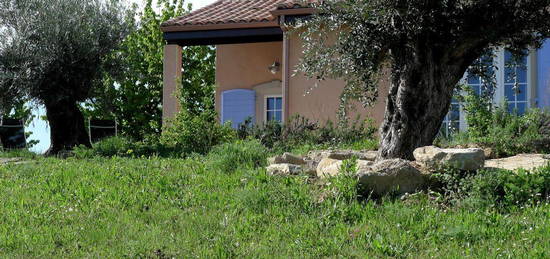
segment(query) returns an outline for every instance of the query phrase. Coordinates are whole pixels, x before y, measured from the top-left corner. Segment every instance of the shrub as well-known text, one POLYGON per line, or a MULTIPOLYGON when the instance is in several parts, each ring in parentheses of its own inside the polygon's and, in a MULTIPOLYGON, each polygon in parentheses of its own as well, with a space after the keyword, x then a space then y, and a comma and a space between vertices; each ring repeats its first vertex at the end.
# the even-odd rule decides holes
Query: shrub
POLYGON ((481 95, 477 95, 471 87, 463 87, 466 94, 460 97, 461 102, 464 110, 466 114, 466 119, 468 123, 469 128, 468 129, 469 136, 473 138, 479 138, 487 136, 489 130, 493 125, 493 119, 496 115, 493 113, 492 96, 481 95))
POLYGON ((39 155, 27 149, 17 149, 3 150, 0 146, 0 158, 15 158, 13 157, 22 158, 34 159, 38 157, 39 157, 39 155))
POLYGON ((514 172, 506 170, 488 169, 480 171, 476 173, 467 173, 449 169, 442 170, 441 172, 433 175, 433 179, 438 183, 436 190, 442 193, 448 202, 473 208, 496 207, 499 209, 509 209, 514 207, 530 205, 535 205, 541 202, 546 202, 550 201, 550 164, 548 166, 530 171, 520 170, 514 172))
POLYGON ((140 157, 163 156, 174 156, 179 154, 175 150, 171 150, 162 145, 155 139, 148 139, 141 141, 133 141, 129 138, 119 136, 115 137, 106 138, 98 142, 93 144, 92 148, 88 148, 83 146, 76 147, 73 151, 73 154, 78 158, 91 158, 96 156, 111 157, 117 156, 120 157, 140 157))
POLYGON ((171 120, 168 124, 169 126, 165 127, 162 135, 160 139, 160 143, 170 149, 175 150, 184 154, 189 154, 193 153, 206 154, 213 146, 235 140, 236 136, 235 132, 228 124, 222 125, 218 122, 216 113, 213 111, 205 111, 196 115, 182 111, 177 114, 175 119, 171 120))
POLYGON ((215 147, 212 150, 206 157, 205 161, 208 161, 210 167, 215 170, 225 173, 230 173, 234 171, 239 167, 246 168, 253 168, 261 166, 265 166, 268 155, 268 150, 257 140, 239 140, 234 142, 222 144, 215 147))
POLYGON ((494 107, 483 97, 478 96, 470 90, 467 90, 467 95, 462 98, 463 105, 468 123, 468 131, 459 133, 453 135, 448 138, 439 138, 436 143, 442 146, 452 146, 474 144, 479 146, 492 148, 497 157, 510 156, 520 153, 535 152, 550 152, 550 113, 536 109, 531 109, 524 115, 519 115, 515 112, 509 113, 506 108, 509 106, 505 103, 498 107, 494 107))
POLYGON ((317 145, 340 146, 345 145, 359 147, 372 147, 372 141, 368 145, 364 145, 365 140, 369 140, 373 140, 376 129, 372 120, 362 120, 358 118, 352 122, 344 121, 336 125, 330 121, 324 124, 315 123, 306 118, 298 116, 293 116, 288 123, 283 125, 277 122, 272 121, 262 125, 252 126, 250 120, 241 126, 238 131, 238 135, 242 140, 251 137, 257 139, 264 145, 269 148, 275 150, 283 150, 287 151, 302 145, 317 145), (363 144, 351 145, 360 141, 363 144))

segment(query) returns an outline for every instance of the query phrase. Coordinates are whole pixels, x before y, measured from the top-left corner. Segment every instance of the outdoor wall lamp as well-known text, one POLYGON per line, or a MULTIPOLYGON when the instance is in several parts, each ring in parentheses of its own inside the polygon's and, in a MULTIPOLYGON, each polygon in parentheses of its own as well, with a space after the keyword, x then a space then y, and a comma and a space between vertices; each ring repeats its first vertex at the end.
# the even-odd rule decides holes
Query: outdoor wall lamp
POLYGON ((275 62, 271 65, 268 67, 269 71, 273 74, 275 74, 280 71, 280 63, 276 61, 277 62, 275 62))

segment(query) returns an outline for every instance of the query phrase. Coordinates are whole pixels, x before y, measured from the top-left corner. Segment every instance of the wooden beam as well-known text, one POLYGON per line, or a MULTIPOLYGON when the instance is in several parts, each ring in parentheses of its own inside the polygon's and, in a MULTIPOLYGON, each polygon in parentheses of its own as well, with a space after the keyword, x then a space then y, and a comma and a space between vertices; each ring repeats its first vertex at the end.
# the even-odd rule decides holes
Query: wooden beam
POLYGON ((229 44, 246 43, 265 42, 282 41, 283 37, 282 31, 280 27, 272 27, 268 28, 256 28, 238 29, 218 30, 196 31, 170 32, 164 32, 164 38, 168 44, 177 44, 181 46, 204 45, 214 45, 229 44))

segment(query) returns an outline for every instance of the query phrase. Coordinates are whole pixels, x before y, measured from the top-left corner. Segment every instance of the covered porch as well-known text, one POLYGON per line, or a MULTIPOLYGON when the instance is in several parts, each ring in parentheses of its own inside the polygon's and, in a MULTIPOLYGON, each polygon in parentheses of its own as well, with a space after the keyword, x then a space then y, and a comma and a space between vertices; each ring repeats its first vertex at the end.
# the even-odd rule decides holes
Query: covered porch
POLYGON ((182 65, 182 53, 186 46, 208 45, 216 47, 216 109, 220 116, 220 123, 231 121, 234 128, 250 117, 253 123, 262 123, 271 120, 284 121, 289 118, 289 80, 290 76, 289 51, 289 40, 284 32, 283 21, 292 17, 312 14, 313 9, 294 4, 284 0, 272 0, 259 3, 259 1, 245 2, 222 0, 184 16, 167 21, 161 26, 166 44, 164 48, 163 97, 163 116, 164 120, 174 117, 179 109, 175 93, 178 87, 178 81, 186 69, 182 65))

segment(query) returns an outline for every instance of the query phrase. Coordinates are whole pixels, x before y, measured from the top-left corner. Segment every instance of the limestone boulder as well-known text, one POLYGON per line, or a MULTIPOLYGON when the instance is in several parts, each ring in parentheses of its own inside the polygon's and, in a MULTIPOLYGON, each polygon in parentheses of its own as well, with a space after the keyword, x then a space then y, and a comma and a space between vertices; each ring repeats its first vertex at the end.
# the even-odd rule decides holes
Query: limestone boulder
POLYGON ((361 160, 375 161, 377 157, 378 151, 365 151, 343 150, 322 150, 320 151, 312 151, 307 154, 308 159, 320 162, 322 159, 327 158, 338 160, 346 160, 354 158, 361 160))
POLYGON ((15 163, 20 162, 24 159, 21 158, 0 158, 0 165, 5 164, 15 163))
POLYGON ((365 160, 357 160, 356 168, 358 172, 361 171, 369 170, 374 164, 374 162, 373 161, 365 160))
POLYGON ((376 160, 378 156, 378 151, 364 151, 366 152, 362 152, 362 156, 359 157, 360 160, 372 161, 376 161, 376 160))
POLYGON ((275 164, 269 165, 266 169, 268 174, 271 175, 297 175, 303 172, 302 168, 301 166, 287 163, 282 163, 280 164, 275 164))
POLYGON ((377 197, 390 193, 400 195, 407 193, 412 193, 424 189, 427 183, 427 177, 418 170, 411 161, 399 159, 391 159, 389 160, 381 160, 364 169, 358 170, 357 175, 360 187, 367 195, 371 194, 377 197))
POLYGON ((485 157, 486 160, 490 159, 495 158, 496 154, 492 148, 485 148, 483 149, 485 157))
POLYGON ((284 154, 272 157, 268 159, 268 163, 271 164, 287 164, 302 165, 306 164, 306 162, 302 157, 286 152, 284 154))
POLYGON ((483 150, 478 148, 454 149, 443 149, 433 146, 429 146, 416 149, 413 154, 417 162, 429 168, 433 168, 439 166, 450 166, 457 169, 464 170, 477 170, 484 167, 485 159, 485 154, 483 150))
POLYGON ((318 176, 317 175, 317 167, 319 163, 315 161, 311 160, 305 160, 305 164, 303 165, 302 166, 302 170, 304 173, 314 177, 318 176))
POLYGON ((327 158, 325 158, 321 160, 317 166, 316 170, 316 174, 318 178, 334 177, 340 173, 340 169, 344 161, 335 159, 327 158))
POLYGON ((314 151, 310 151, 306 156, 306 160, 310 160, 316 162, 317 164, 322 160, 325 158, 327 158, 330 151, 322 150, 318 150, 314 151))
POLYGON ((508 158, 487 160, 485 164, 485 168, 494 168, 510 170, 515 170, 520 169, 531 170, 542 167, 547 166, 550 162, 550 155, 540 154, 522 154, 508 158))

